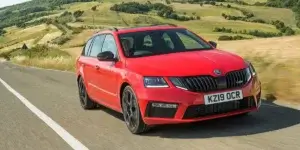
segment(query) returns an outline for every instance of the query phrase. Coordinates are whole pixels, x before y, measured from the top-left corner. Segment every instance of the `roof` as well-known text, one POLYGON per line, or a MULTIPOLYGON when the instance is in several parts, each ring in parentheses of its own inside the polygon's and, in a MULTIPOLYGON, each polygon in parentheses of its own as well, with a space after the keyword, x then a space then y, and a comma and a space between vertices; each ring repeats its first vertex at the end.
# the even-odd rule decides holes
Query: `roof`
POLYGON ((172 29, 180 29, 178 28, 182 29, 184 27, 179 27, 173 24, 158 24, 156 25, 140 26, 135 27, 123 28, 117 28, 113 27, 108 29, 105 29, 97 33, 99 33, 116 32, 120 34, 125 33, 136 32, 150 30, 155 30, 172 29))

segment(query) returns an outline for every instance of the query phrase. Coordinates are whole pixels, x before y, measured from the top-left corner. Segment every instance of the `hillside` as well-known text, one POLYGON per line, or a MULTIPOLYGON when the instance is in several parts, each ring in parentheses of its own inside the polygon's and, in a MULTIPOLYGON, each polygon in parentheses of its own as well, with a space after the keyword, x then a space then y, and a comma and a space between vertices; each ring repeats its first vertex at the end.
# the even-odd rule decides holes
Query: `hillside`
POLYGON ((64 70, 74 70, 73 64, 75 59, 79 54, 86 40, 92 35, 100 29, 113 26, 118 27, 123 27, 165 23, 171 23, 186 27, 208 40, 212 40, 219 41, 220 48, 233 51, 253 61, 255 65, 261 73, 261 77, 263 81, 265 96, 272 95, 284 99, 294 100, 300 95, 293 90, 300 90, 299 83, 295 83, 293 77, 297 77, 300 74, 296 66, 300 64, 294 61, 300 59, 298 45, 296 41, 300 41, 298 34, 300 34, 299 12, 300 8, 300 0, 291 0, 287 1, 283 0, 156 0, 152 1, 142 0, 128 0, 122 4, 122 0, 33 0, 25 3, 7 7, 0 9, 0 57, 10 58, 12 61, 26 65, 32 65, 47 68, 54 68, 64 70), (31 53, 21 52, 19 48, 23 46, 24 42, 30 49, 34 48, 33 52, 38 53, 37 49, 41 47, 41 54, 36 55, 31 53), (49 50, 53 49, 60 55, 53 55, 54 52, 49 53, 43 49, 49 50), (290 72, 291 79, 281 79, 286 76, 286 71, 290 72), (277 75, 272 73, 273 70, 277 70, 277 75), (60 50, 67 52, 61 55, 60 50), (42 44, 43 46, 35 47, 42 44))

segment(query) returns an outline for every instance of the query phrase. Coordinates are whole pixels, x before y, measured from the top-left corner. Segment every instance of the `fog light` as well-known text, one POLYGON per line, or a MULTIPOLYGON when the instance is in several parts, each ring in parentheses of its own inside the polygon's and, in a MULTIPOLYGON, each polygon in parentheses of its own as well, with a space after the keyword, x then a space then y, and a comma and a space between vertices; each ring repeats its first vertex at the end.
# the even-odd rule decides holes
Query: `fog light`
POLYGON ((176 104, 160 103, 152 103, 152 107, 165 108, 177 108, 178 105, 176 104))

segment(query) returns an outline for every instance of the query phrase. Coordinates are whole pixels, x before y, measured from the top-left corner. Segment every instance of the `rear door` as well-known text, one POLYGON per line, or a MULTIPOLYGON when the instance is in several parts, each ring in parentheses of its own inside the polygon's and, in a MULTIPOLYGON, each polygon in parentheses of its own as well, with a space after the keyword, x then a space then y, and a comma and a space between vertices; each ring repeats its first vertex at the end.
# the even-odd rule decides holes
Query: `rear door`
POLYGON ((89 67, 87 67, 89 63, 90 60, 89 53, 93 40, 93 38, 90 38, 86 43, 84 47, 80 56, 77 61, 77 66, 76 66, 78 71, 84 80, 84 82, 86 86, 89 95, 89 90, 88 83, 90 82, 89 67))

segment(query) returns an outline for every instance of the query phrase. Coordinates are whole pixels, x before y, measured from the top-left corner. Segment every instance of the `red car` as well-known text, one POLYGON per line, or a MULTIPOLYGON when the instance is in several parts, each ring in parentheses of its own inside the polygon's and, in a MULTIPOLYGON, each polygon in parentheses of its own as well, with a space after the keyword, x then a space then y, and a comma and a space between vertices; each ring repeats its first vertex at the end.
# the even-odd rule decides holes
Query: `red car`
POLYGON ((261 103, 261 84, 251 63, 236 55, 228 52, 216 49, 216 43, 212 41, 208 42, 187 29, 174 25, 167 24, 149 26, 117 29, 115 28, 99 32, 89 39, 76 63, 77 79, 81 106, 85 109, 93 109, 99 104, 119 112, 123 114, 127 127, 134 134, 144 133, 150 127, 155 125, 185 123, 200 121, 237 115, 246 114, 253 111, 257 111, 261 103))

